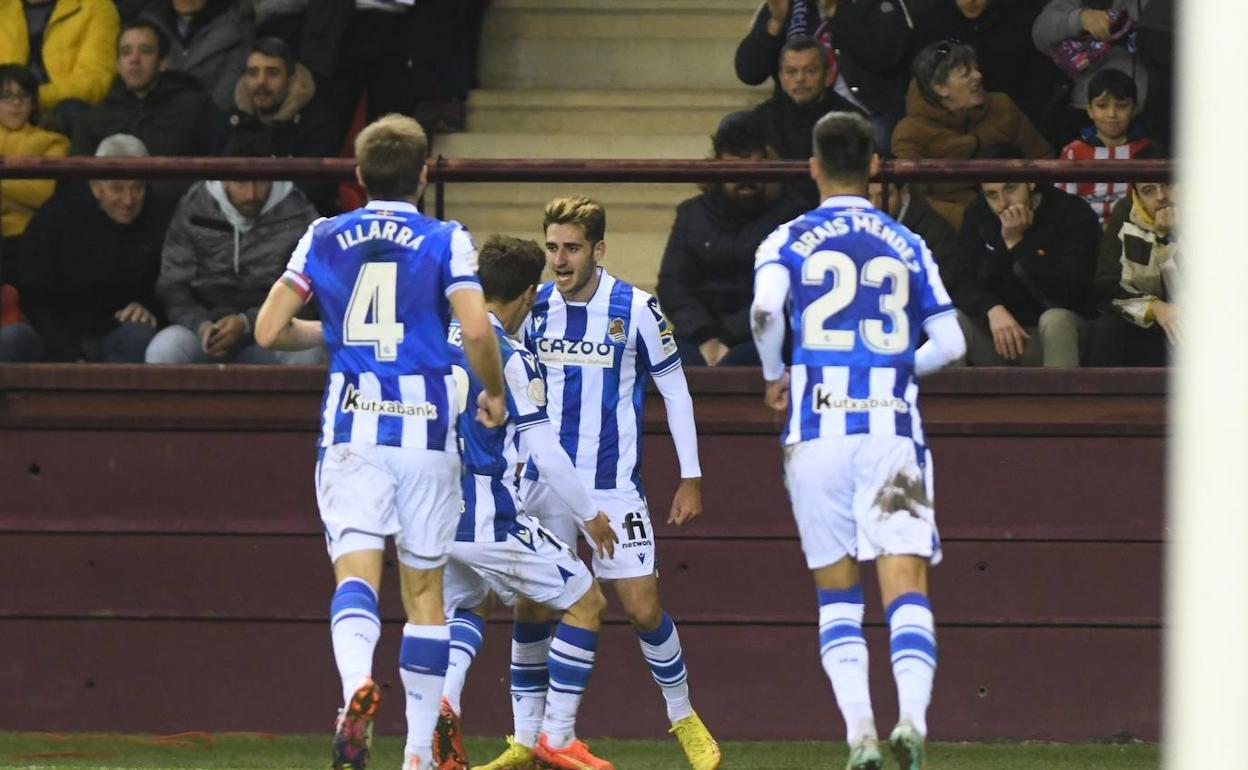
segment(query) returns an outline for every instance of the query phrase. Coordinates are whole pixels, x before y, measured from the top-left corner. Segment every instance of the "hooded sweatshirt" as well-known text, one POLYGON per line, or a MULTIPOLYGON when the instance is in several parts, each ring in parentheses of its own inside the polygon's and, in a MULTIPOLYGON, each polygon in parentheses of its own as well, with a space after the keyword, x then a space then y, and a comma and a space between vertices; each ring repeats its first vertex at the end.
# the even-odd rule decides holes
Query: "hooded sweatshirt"
POLYGON ((253 220, 243 216, 230 202, 221 181, 196 182, 181 201, 166 235, 156 293, 171 321, 198 333, 200 325, 230 314, 243 313, 253 328, 257 312, 274 281, 280 276, 296 243, 317 215, 306 197, 288 181, 274 182, 261 212, 253 220))

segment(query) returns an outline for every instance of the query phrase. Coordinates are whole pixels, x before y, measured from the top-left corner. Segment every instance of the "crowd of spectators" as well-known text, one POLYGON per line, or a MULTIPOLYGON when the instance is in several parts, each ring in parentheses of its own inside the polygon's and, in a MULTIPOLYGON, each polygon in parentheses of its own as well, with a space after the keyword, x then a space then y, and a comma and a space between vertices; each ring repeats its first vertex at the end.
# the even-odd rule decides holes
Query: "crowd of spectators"
MULTIPOLYGON (((464 130, 486 0, 0 0, 0 154, 9 155, 324 157, 348 154, 352 128, 389 111, 415 115, 432 134, 464 130)), ((901 159, 1060 158, 1071 160, 1164 157, 1171 132, 1172 0, 762 0, 738 46, 733 66, 743 84, 775 83, 771 95, 751 110, 726 116, 711 139, 716 159, 808 158, 813 124, 828 111, 857 111, 871 121, 882 156, 901 159)), ((0 263, 0 360, 199 362, 307 360, 260 351, 250 338, 256 308, 311 219, 340 211, 339 186, 332 181, 71 181, 1 180, 3 253, 0 263)), ((1178 282, 1177 212, 1171 185, 1111 183, 954 183, 872 186, 873 201, 928 241, 968 336, 968 365, 1162 365, 1181 336, 1174 296, 1178 282)), ((812 183, 740 183, 710 184, 678 207, 658 277, 658 294, 672 317, 685 360, 710 365, 757 365, 747 322, 754 250, 775 226, 819 203, 812 183)))

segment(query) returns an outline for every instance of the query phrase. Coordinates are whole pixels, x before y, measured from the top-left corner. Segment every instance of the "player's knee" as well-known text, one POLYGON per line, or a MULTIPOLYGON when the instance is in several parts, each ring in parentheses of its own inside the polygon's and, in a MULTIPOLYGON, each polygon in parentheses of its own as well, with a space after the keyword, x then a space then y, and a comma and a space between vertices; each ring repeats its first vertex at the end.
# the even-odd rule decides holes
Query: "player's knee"
POLYGON ((575 607, 577 614, 596 624, 601 622, 602 616, 605 612, 607 604, 606 597, 596 581, 591 584, 588 591, 576 602, 575 607))
POLYGON ((641 631, 651 631, 659 627, 662 622, 663 614, 662 608, 657 601, 652 603, 648 602, 641 602, 634 606, 625 608, 630 622, 635 628, 641 631))

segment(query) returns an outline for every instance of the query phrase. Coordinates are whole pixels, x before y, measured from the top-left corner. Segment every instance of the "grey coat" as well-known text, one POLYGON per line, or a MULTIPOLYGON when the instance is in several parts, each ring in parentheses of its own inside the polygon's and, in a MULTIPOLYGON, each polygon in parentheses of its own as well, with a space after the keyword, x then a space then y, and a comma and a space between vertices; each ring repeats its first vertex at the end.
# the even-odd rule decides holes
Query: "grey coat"
POLYGON ((234 109, 234 87, 244 70, 253 35, 253 20, 242 13, 235 3, 221 0, 210 0, 200 14, 203 20, 193 23, 189 40, 184 42, 178 32, 178 23, 168 0, 162 0, 146 8, 141 16, 160 27, 170 42, 168 69, 185 72, 198 78, 218 108, 227 114, 234 109))
MULTIPOLYGON (((1032 39, 1037 49, 1047 56, 1051 54, 1051 49, 1062 40, 1084 34, 1079 20, 1080 12, 1087 7, 1081 0, 1050 0, 1034 21, 1032 28, 1032 39)), ((1133 55, 1121 46, 1116 46, 1104 58, 1074 78, 1070 98, 1070 106, 1080 110, 1086 109, 1088 84, 1094 74, 1103 67, 1109 67, 1123 71, 1135 79, 1138 95, 1137 110, 1142 110, 1147 100, 1148 86, 1148 71, 1138 55, 1133 55)), ((1148 0, 1111 0, 1110 8, 1127 10, 1132 19, 1138 21, 1141 8, 1148 5, 1148 0)))
POLYGON ((170 321, 198 333, 200 325, 234 313, 244 313, 253 329, 260 305, 274 282, 280 277, 296 244, 318 214, 301 192, 289 182, 275 182, 266 205, 254 220, 246 220, 225 199, 218 182, 197 182, 182 198, 166 233, 156 293, 170 321))

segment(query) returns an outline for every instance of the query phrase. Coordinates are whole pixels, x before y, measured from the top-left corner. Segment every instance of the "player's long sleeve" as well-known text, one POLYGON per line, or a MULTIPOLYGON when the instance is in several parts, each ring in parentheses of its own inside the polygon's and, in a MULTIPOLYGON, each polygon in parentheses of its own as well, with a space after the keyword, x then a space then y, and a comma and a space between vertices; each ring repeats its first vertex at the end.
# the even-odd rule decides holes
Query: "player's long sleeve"
POLYGON ((696 428, 692 399, 689 392, 687 380, 682 367, 678 366, 668 372, 654 377, 654 381, 664 400, 669 429, 673 439, 680 465, 682 479, 701 477, 696 428))
POLYGON ((567 454, 560 443, 551 423, 544 420, 533 424, 520 431, 522 449, 541 470, 542 477, 564 504, 574 511, 586 522, 596 518, 597 510, 588 491, 567 454))
POLYGON ((779 380, 784 371, 783 355, 782 351, 785 333, 784 310, 790 287, 789 272, 780 263, 765 263, 758 268, 755 276, 754 299, 751 309, 752 332, 762 365, 765 379, 771 381, 779 380))
POLYGON ((936 371, 965 356, 966 350, 966 342, 959 324, 954 313, 948 311, 925 320, 924 327, 929 339, 915 352, 915 375, 921 377, 936 371))

